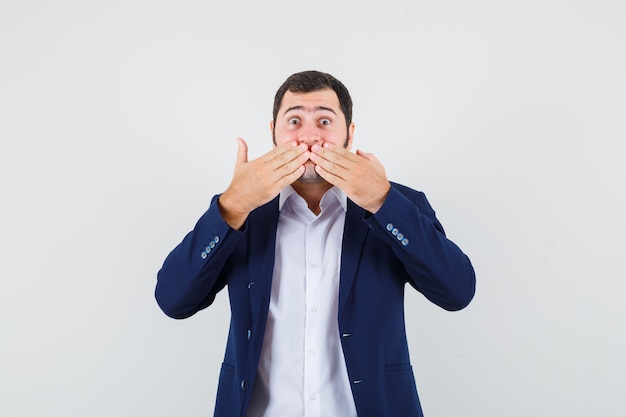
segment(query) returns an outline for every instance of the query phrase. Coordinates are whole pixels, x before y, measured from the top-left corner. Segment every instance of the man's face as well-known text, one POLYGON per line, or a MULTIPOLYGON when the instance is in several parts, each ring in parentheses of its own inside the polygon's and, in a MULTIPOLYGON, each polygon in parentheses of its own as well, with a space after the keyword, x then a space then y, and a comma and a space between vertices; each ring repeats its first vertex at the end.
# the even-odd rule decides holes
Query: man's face
MULTIPOLYGON (((341 109, 337 95, 332 89, 326 89, 305 93, 295 93, 288 90, 283 97, 282 102, 276 117, 276 121, 270 123, 275 145, 282 145, 290 142, 305 143, 310 149, 312 145, 317 144, 321 146, 325 143, 344 147, 349 150, 351 148, 354 124, 347 127, 345 117, 341 109)), ((298 182, 318 182, 325 181, 314 171, 315 164, 310 160, 305 164, 306 170, 298 182)))

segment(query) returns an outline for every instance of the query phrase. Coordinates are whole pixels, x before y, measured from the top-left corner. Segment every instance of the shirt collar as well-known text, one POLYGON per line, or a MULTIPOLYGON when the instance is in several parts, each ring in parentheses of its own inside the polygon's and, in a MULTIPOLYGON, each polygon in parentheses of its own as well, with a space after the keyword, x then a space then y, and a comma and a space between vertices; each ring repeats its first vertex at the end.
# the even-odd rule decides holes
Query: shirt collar
MULTIPOLYGON (((339 187, 334 186, 325 193, 323 199, 327 195, 334 195, 341 205, 344 211, 347 211, 347 197, 343 191, 339 187), (330 191, 333 194, 329 194, 330 191)), ((280 192, 279 197, 279 211, 281 211, 285 203, 290 196, 295 193, 297 194, 294 188, 290 184, 280 192)))

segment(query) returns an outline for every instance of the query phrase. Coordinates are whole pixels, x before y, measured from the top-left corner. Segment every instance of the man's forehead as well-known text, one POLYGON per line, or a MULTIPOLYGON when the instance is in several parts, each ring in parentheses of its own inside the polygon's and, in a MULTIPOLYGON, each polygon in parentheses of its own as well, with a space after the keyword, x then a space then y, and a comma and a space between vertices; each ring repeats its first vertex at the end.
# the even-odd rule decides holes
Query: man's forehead
POLYGON ((288 111, 296 109, 300 110, 315 111, 329 111, 339 114, 341 111, 339 101, 336 93, 331 89, 325 89, 309 92, 297 92, 287 91, 283 97, 279 113, 283 114, 288 111))

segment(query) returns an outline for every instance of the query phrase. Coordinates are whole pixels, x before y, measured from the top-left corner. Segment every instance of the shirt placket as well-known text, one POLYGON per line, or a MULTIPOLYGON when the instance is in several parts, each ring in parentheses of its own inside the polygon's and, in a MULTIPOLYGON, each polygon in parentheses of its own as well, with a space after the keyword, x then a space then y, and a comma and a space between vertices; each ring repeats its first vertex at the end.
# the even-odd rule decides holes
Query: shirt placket
POLYGON ((321 389, 320 361, 319 352, 322 334, 320 327, 319 310, 321 306, 319 296, 320 291, 319 287, 322 280, 322 252, 320 231, 315 220, 306 227, 305 242, 305 249, 306 275, 305 281, 306 291, 305 312, 304 375, 304 403, 305 417, 321 417, 320 393, 321 389))

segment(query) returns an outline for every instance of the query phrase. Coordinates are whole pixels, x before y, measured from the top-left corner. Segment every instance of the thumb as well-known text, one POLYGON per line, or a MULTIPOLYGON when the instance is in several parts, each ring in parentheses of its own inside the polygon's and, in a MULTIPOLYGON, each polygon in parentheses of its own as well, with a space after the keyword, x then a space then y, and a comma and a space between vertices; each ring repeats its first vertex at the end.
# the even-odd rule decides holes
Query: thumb
POLYGON ((248 148, 247 144, 244 140, 243 138, 239 137, 237 139, 238 145, 238 149, 236 163, 239 164, 247 163, 248 161, 248 148))

